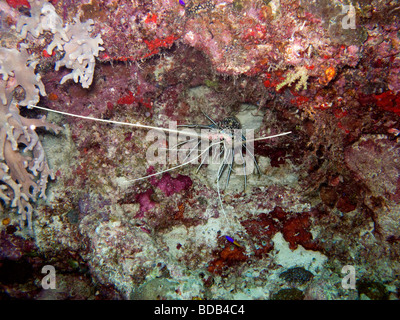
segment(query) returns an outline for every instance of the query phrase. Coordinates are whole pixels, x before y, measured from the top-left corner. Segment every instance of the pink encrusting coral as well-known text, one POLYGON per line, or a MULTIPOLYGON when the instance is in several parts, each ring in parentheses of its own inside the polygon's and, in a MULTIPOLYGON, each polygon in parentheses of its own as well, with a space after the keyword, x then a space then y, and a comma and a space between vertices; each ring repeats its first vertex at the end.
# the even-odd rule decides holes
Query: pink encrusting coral
POLYGON ((150 210, 154 208, 156 204, 151 198, 154 192, 152 189, 148 189, 147 191, 140 193, 136 195, 136 200, 139 204, 140 206, 140 210, 136 217, 139 218, 143 218, 145 213, 150 210))
POLYGON ((186 190, 191 187, 192 183, 192 181, 190 177, 179 174, 174 178, 168 173, 164 173, 161 178, 161 179, 154 178, 150 178, 150 181, 152 185, 158 187, 166 196, 170 196, 183 190, 186 190))

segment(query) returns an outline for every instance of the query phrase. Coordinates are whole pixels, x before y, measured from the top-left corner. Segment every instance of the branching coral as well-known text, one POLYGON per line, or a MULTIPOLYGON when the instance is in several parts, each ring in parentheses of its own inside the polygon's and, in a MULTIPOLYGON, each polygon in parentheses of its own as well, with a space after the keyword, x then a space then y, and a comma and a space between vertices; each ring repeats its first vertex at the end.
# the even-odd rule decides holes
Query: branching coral
POLYGON ((100 51, 104 49, 100 46, 103 42, 99 34, 94 39, 89 35, 92 30, 93 20, 89 20, 81 24, 79 17, 74 19, 74 23, 63 26, 63 22, 60 16, 56 13, 53 5, 44 0, 30 0, 31 8, 31 13, 30 17, 24 16, 18 22, 16 28, 24 39, 29 31, 36 39, 45 31, 50 31, 54 36, 53 40, 48 46, 46 50, 50 55, 55 47, 59 50, 65 51, 64 57, 56 63, 55 69, 58 70, 63 66, 74 70, 70 73, 62 78, 61 84, 72 78, 76 82, 80 82, 84 88, 88 88, 92 82, 93 78, 95 63, 95 59, 100 51))
POLYGON ((71 73, 63 77, 60 83, 62 84, 67 80, 72 79, 76 82, 80 82, 83 88, 88 88, 92 82, 94 73, 95 63, 95 59, 98 55, 100 50, 104 50, 105 49, 99 46, 103 42, 99 34, 96 38, 90 38, 90 33, 92 30, 93 20, 90 19, 82 24, 79 18, 74 18, 74 24, 70 25, 67 25, 66 30, 68 36, 70 40, 64 45, 65 54, 63 58, 56 63, 55 70, 59 70, 62 65, 74 70, 71 73))
POLYGON ((41 127, 58 133, 61 128, 53 124, 46 122, 44 116, 40 119, 29 119, 20 115, 16 102, 11 101, 8 105, 0 104, 0 180, 3 184, 0 185, 0 197, 5 203, 17 208, 21 216, 21 220, 27 220, 29 228, 31 224, 32 207, 29 201, 36 201, 38 197, 46 199, 45 191, 49 177, 53 179, 53 172, 48 166, 43 147, 35 130, 36 128, 41 127), (21 146, 25 146, 21 152, 21 146))
MULTIPOLYGON (((16 26, 16 30, 21 33, 22 38, 27 38, 27 33, 30 32, 37 39, 44 31, 49 31, 55 35, 55 38, 61 38, 65 41, 69 41, 63 28, 63 22, 56 12, 54 6, 45 0, 29 0, 31 8, 29 17, 23 15, 19 20, 16 26)), ((59 47, 60 51, 63 47, 59 47)))
POLYGON ((0 80, 0 99, 5 106, 8 102, 6 97, 9 96, 18 85, 22 86, 25 91, 25 99, 19 102, 19 105, 26 106, 32 104, 36 104, 39 100, 39 92, 42 96, 46 96, 45 88, 40 79, 40 75, 34 73, 35 67, 38 61, 29 61, 29 56, 25 48, 23 46, 20 52, 16 49, 0 48, 0 75, 3 77, 0 80))
POLYGON ((296 68, 294 72, 289 73, 283 82, 277 85, 276 90, 278 91, 283 87, 287 85, 289 85, 289 86, 296 81, 299 80, 295 88, 298 92, 302 87, 307 90, 308 71, 305 66, 301 66, 301 67, 296 68))
MULTIPOLYGON (((22 44, 19 49, 0 48, 0 198, 4 204, 17 208, 22 221, 27 221, 28 226, 32 228, 32 206, 30 202, 34 202, 39 198, 47 198, 45 193, 48 180, 54 176, 48 165, 43 148, 35 129, 40 127, 58 133, 61 128, 45 121, 45 117, 38 119, 29 119, 20 115, 19 106, 35 106, 39 101, 39 94, 45 97, 46 91, 39 74, 35 74, 35 68, 38 62, 31 59, 25 48, 22 44), (24 91, 25 97, 17 102, 13 97, 14 91, 19 85, 24 91)), ((102 42, 100 35, 94 38, 89 35, 92 30, 93 20, 82 23, 76 17, 73 24, 64 27, 62 19, 57 14, 53 5, 45 0, 29 0, 31 9, 30 16, 24 16, 19 19, 16 28, 23 38, 27 38, 29 32, 35 39, 47 31, 54 35, 53 41, 47 46, 47 52, 51 53, 54 48, 65 51, 64 57, 56 63, 55 70, 63 66, 74 70, 62 78, 61 84, 72 78, 76 82, 80 82, 84 88, 88 88, 92 82, 95 64, 95 57, 103 48, 99 46, 102 42)))
POLYGON ((20 115, 18 105, 24 106, 35 104, 39 101, 39 93, 45 96, 45 89, 39 75, 34 73, 37 62, 29 62, 29 56, 23 47, 20 52, 15 49, 0 48, 0 74, 2 78, 0 84, 0 197, 7 206, 16 207, 21 216, 21 220, 27 220, 28 226, 31 227, 32 206, 28 201, 36 201, 38 197, 45 198, 45 191, 49 177, 53 178, 53 173, 48 166, 43 147, 35 130, 38 126, 58 133, 61 128, 45 121, 45 117, 38 119, 29 119, 20 115), (19 85, 25 90, 25 98, 17 104, 12 98, 14 89, 19 85))

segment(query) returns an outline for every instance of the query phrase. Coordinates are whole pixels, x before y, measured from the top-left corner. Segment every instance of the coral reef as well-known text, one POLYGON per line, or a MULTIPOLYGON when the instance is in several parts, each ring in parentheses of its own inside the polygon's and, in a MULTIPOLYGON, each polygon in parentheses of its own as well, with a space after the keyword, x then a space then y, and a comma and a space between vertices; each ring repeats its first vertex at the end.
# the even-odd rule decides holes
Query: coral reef
POLYGON ((0 206, 0 271, 1 297, 45 299, 206 299, 310 299, 399 299, 400 246, 399 213, 400 61, 398 3, 384 0, 358 1, 238 0, 50 1, 40 0, 18 1, 0 1, 0 206), (229 184, 217 184, 219 164, 181 165, 174 160, 173 151, 184 146, 165 133, 166 140, 154 141, 146 130, 115 124, 125 122, 165 128, 178 125, 192 125, 191 129, 200 129, 234 115, 245 129, 254 129, 254 152, 261 174, 247 174, 245 190, 242 166, 234 164, 229 184), (52 264, 60 277, 58 289, 52 293, 40 287, 39 264, 52 264), (165 151, 167 163, 154 163, 145 157, 152 143, 161 145, 160 153, 165 151), (351 289, 343 285, 343 266, 354 267, 356 283, 351 289), (48 112, 46 119, 34 106, 89 117, 84 119, 48 112), (265 140, 261 138, 288 131, 292 134, 265 140), (27 219, 31 234, 18 221, 27 219), (59 132, 62 126, 62 134, 52 136, 44 131, 59 132))
POLYGON ((379 227, 379 233, 386 239, 396 239, 400 238, 400 234, 398 226, 399 217, 400 183, 399 177, 400 171, 399 160, 400 150, 397 142, 390 140, 387 136, 381 135, 363 135, 357 142, 350 146, 345 151, 345 160, 348 167, 355 173, 357 178, 363 181, 369 190, 370 194, 365 204, 373 210, 375 214, 375 220, 379 227))

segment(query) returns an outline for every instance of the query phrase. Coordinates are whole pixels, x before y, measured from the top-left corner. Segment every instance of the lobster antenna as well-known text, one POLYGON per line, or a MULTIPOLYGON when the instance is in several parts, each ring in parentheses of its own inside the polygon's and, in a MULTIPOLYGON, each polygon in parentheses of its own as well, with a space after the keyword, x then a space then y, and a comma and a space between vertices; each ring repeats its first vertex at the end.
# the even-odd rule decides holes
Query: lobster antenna
POLYGON ((132 123, 112 120, 102 119, 94 117, 88 116, 77 115, 75 114, 66 112, 54 110, 47 108, 39 106, 33 105, 29 105, 28 108, 34 108, 42 110, 60 114, 73 117, 79 118, 87 120, 91 120, 101 122, 114 124, 119 125, 129 126, 139 128, 147 129, 151 129, 159 131, 163 131, 173 133, 185 134, 186 136, 201 137, 197 134, 194 134, 191 132, 182 131, 165 128, 156 127, 142 124, 140 123, 132 123))

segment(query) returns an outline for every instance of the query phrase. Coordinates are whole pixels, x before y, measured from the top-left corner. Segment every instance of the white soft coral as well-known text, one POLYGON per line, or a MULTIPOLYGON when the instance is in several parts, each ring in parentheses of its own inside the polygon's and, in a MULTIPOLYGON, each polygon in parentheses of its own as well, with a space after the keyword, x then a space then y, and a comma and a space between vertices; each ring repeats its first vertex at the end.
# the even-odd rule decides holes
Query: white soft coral
POLYGON ((0 197, 4 203, 16 208, 21 215, 21 221, 27 221, 29 228, 31 228, 32 208, 30 201, 36 202, 38 197, 46 199, 45 191, 49 178, 54 178, 53 172, 49 167, 46 159, 43 147, 37 134, 34 129, 41 127, 57 133, 62 129, 56 125, 46 122, 44 116, 40 119, 32 119, 26 118, 20 115, 16 102, 10 97, 8 97, 8 104, 0 103, 0 197))
POLYGON ((38 38, 43 32, 48 31, 54 34, 53 40, 46 48, 49 55, 56 46, 59 51, 65 51, 64 57, 60 60, 56 62, 55 69, 58 70, 63 66, 73 70, 71 73, 63 77, 60 83, 63 83, 70 79, 81 83, 82 87, 87 88, 92 84, 95 65, 95 58, 104 48, 100 46, 103 42, 99 34, 93 38, 89 35, 92 31, 93 20, 90 19, 82 24, 79 18, 74 18, 74 23, 63 26, 63 22, 60 16, 56 12, 54 6, 45 0, 29 0, 31 7, 31 13, 30 17, 25 16, 21 17, 17 24, 16 28, 23 38, 27 37, 28 31, 33 37, 38 38))
POLYGON ((23 106, 34 105, 39 101, 39 92, 42 96, 46 96, 45 88, 42 82, 39 74, 35 74, 34 70, 37 63, 36 61, 29 61, 29 55, 23 45, 20 51, 14 49, 0 48, 0 75, 3 79, 0 79, 0 99, 3 104, 7 104, 7 98, 17 86, 21 86, 25 92, 25 96, 24 100, 20 101, 19 105, 23 106))
MULTIPOLYGON (((48 31, 55 35, 55 39, 61 39, 64 41, 68 41, 68 38, 64 30, 63 26, 63 22, 60 16, 56 12, 54 6, 46 0, 29 0, 31 8, 30 13, 30 17, 22 16, 17 23, 16 30, 20 33, 23 38, 26 38, 28 32, 32 34, 33 37, 38 38, 43 32, 48 31)), ((56 45, 60 50, 63 49, 60 42, 56 45)), ((46 50, 49 51, 49 48, 46 50)))
POLYGON ((79 18, 74 18, 74 23, 71 25, 67 25, 66 29, 67 35, 70 39, 64 46, 65 55, 61 60, 56 62, 55 70, 59 70, 62 65, 73 70, 73 71, 62 78, 60 82, 62 84, 71 78, 76 82, 80 82, 83 88, 88 88, 92 82, 94 73, 95 59, 98 55, 100 51, 105 49, 99 45, 104 43, 103 42, 99 34, 94 38, 89 37, 92 30, 93 20, 90 19, 83 23, 81 22, 79 18))

